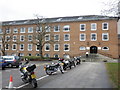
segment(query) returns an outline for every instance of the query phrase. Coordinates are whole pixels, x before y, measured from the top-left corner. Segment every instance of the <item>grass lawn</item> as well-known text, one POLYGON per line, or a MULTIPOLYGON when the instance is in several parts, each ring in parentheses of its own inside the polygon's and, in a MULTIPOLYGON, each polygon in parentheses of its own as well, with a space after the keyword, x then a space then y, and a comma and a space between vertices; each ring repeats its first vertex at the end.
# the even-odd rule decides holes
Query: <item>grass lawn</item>
POLYGON ((120 62, 118 66, 118 63, 106 63, 106 67, 109 74, 110 79, 111 79, 115 86, 115 88, 118 88, 118 86, 120 90, 120 62))

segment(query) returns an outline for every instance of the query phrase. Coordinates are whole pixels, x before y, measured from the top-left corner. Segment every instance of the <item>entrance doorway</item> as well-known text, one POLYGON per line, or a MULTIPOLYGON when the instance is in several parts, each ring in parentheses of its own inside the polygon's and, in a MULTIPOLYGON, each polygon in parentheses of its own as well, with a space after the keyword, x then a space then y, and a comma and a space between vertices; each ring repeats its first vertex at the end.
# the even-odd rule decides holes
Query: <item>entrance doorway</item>
POLYGON ((92 53, 97 54, 98 50, 96 46, 91 46, 90 49, 90 53, 92 53))

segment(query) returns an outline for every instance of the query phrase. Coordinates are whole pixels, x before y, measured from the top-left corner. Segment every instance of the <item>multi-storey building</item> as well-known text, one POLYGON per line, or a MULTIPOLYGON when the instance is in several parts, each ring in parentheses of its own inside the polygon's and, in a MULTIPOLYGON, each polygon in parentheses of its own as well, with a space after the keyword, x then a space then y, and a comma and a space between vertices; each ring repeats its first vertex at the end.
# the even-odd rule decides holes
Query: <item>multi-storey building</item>
MULTIPOLYGON (((85 55, 85 52, 94 53, 99 53, 114 58, 118 58, 118 40, 117 27, 118 19, 115 17, 102 16, 94 15, 90 15, 86 16, 80 16, 66 17, 50 18, 46 18, 46 20, 55 28, 51 28, 50 31, 51 32, 54 34, 54 40, 61 42, 53 45, 49 44, 45 44, 43 52, 44 56, 55 57, 63 57, 64 55, 68 55, 72 57, 75 56, 85 55)), ((13 40, 10 42, 18 42, 14 40, 16 40, 17 37, 17 41, 19 38, 19 44, 12 44, 12 45, 11 49, 10 47, 6 48, 7 53, 8 55, 20 53, 23 56, 37 56, 39 55, 39 51, 37 50, 37 46, 29 42, 29 41, 33 40, 32 37, 33 33, 35 28, 37 28, 35 25, 35 20, 31 20, 33 19, 29 20, 23 20, 11 21, 7 21, 2 23, 2 28, 6 27, 5 26, 9 25, 10 29, 9 28, 7 36, 14 34, 13 36, 13 40), (29 38, 24 38, 27 36, 29 38)), ((0 34, 3 30, 5 29, 0 29, 0 34)), ((46 40, 49 40, 49 34, 47 39, 46 37, 46 40)))

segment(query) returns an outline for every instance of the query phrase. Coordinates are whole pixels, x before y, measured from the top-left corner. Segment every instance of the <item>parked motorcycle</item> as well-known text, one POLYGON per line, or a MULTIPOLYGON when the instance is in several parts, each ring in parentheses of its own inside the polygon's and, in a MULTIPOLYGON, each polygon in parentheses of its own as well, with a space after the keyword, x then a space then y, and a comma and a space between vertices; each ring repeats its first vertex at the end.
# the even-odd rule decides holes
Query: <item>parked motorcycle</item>
POLYGON ((76 60, 76 65, 82 64, 81 63, 80 57, 77 57, 76 60))
POLYGON ((19 67, 20 72, 22 81, 25 83, 29 83, 34 87, 32 88, 36 88, 37 87, 37 83, 36 76, 34 72, 34 71, 36 67, 36 65, 35 64, 31 65, 26 65, 30 62, 28 61, 27 61, 23 64, 21 63, 19 67))
POLYGON ((70 70, 72 66, 70 61, 68 60, 63 60, 63 68, 65 71, 68 67, 70 70))
POLYGON ((52 75, 53 73, 58 71, 59 69, 63 75, 64 72, 63 71, 60 63, 53 63, 50 65, 46 65, 44 68, 45 71, 47 75, 52 75))

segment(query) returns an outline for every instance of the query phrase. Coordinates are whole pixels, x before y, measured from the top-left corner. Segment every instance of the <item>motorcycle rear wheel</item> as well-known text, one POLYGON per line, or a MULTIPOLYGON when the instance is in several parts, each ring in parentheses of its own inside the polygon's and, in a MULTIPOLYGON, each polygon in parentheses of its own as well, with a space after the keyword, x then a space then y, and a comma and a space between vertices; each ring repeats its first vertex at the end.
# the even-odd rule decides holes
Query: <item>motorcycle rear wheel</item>
POLYGON ((37 80, 35 79, 33 79, 31 83, 33 87, 33 88, 37 88, 38 84, 37 85, 37 80))
POLYGON ((46 69, 46 74, 48 75, 52 75, 52 72, 50 70, 46 69))

